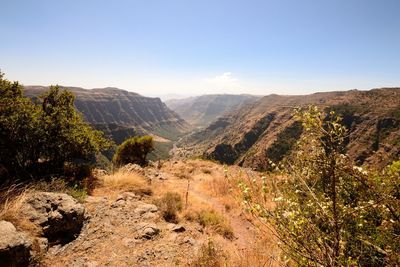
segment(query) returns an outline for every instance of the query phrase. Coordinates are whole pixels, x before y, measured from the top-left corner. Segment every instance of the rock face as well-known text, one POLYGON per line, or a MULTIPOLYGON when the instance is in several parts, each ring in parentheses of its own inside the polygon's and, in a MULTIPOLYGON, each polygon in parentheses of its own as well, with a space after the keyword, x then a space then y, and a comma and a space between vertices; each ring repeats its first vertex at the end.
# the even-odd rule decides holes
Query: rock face
MULTIPOLYGON (((166 106, 159 98, 144 97, 136 93, 116 88, 86 89, 75 87, 59 87, 73 92, 75 96, 75 106, 84 116, 86 120, 98 129, 103 131, 112 138, 118 144, 125 140, 128 136, 147 134, 151 134, 169 139, 169 138, 183 133, 188 127, 187 123, 182 119, 173 111, 166 106)), ((25 86, 25 94, 32 98, 36 98, 41 94, 48 90, 48 87, 40 86, 25 86)))
POLYGON ((68 195, 63 193, 35 192, 28 197, 25 203, 22 213, 29 218, 30 221, 42 228, 43 234, 50 242, 58 242, 65 243, 75 238, 83 226, 85 209, 83 205, 78 203, 75 199, 68 195))
POLYGON ((338 92, 317 93, 310 95, 287 96, 273 95, 265 96, 254 103, 243 107, 237 111, 227 114, 215 121, 206 128, 182 139, 177 145, 176 155, 191 156, 202 156, 229 164, 235 164, 260 170, 268 170, 270 161, 277 163, 290 153, 302 132, 302 125, 293 118, 293 108, 311 105, 316 105, 322 110, 329 111, 333 110, 343 118, 343 123, 350 132, 346 142, 347 153, 354 162, 359 165, 365 164, 377 167, 383 167, 400 156, 400 88, 383 88, 366 91, 353 90, 338 92))
POLYGON ((30 250, 32 245, 30 240, 23 234, 18 232, 12 223, 5 221, 0 221, 0 266, 5 267, 11 267, 28 266, 30 257, 30 250))

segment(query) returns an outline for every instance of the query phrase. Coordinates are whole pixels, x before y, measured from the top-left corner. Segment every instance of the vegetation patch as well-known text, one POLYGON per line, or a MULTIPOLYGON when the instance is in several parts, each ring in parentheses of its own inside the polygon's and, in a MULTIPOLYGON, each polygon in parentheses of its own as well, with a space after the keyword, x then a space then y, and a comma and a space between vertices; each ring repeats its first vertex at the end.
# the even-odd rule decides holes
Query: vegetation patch
POLYGON ((129 163, 135 163, 143 166, 147 164, 146 158, 149 153, 154 150, 154 144, 152 136, 142 136, 140 137, 133 137, 126 140, 120 145, 119 145, 113 158, 114 163, 118 166, 125 165, 129 163))
POLYGON ((223 251, 223 250, 216 242, 211 239, 210 239, 200 247, 198 254, 196 258, 191 264, 192 266, 197 267, 220 267, 227 266, 227 261, 228 257, 227 256, 223 251))
POLYGON ((164 196, 154 201, 154 204, 159 207, 160 210, 164 219, 168 222, 177 223, 179 222, 178 212, 182 210, 183 204, 182 198, 181 195, 175 192, 166 192, 164 196))
POLYGON ((294 146, 301 135, 302 131, 302 127, 301 122, 296 121, 279 133, 275 142, 266 150, 265 154, 272 162, 277 163, 281 161, 285 156, 289 154, 294 146))
POLYGON ((215 148, 215 150, 205 157, 215 160, 222 163, 230 164, 234 164, 239 157, 246 152, 255 144, 262 134, 269 126, 272 121, 275 117, 275 113, 272 113, 267 115, 255 123, 252 129, 246 133, 240 141, 233 146, 229 144, 218 144, 215 148))
POLYGON ((217 233, 230 240, 234 239, 234 233, 232 228, 227 221, 222 215, 217 212, 213 210, 202 210, 200 211, 194 211, 186 213, 185 218, 190 221, 196 221, 202 226, 206 228, 210 228, 211 229, 217 233))

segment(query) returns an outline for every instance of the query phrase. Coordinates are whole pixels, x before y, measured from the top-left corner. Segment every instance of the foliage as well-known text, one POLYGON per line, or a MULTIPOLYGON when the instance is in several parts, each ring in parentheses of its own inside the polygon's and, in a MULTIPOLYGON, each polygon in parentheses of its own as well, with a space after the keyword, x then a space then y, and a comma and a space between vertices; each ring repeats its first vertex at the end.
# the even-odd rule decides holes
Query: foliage
POLYGON ((161 212, 164 219, 168 222, 177 223, 178 221, 178 217, 177 212, 182 210, 183 204, 182 198, 179 193, 173 192, 166 192, 164 196, 159 199, 156 200, 155 203, 159 208, 161 212))
POLYGON ((43 128, 45 135, 45 142, 42 147, 45 158, 51 159, 55 163, 61 164, 66 161, 70 161, 74 159, 89 159, 103 148, 107 148, 111 145, 107 140, 103 138, 103 133, 92 129, 83 119, 81 115, 77 113, 74 107, 74 96, 71 92, 64 90, 61 92, 57 86, 52 86, 49 91, 42 96, 42 110, 40 120, 44 123, 43 128))
POLYGON ((399 178, 400 162, 396 162, 382 172, 368 171, 353 165, 348 157, 343 154, 346 129, 341 123, 341 119, 334 112, 324 115, 315 107, 311 107, 306 111, 296 110, 296 116, 303 124, 303 134, 298 142, 297 147, 283 171, 287 178, 278 180, 274 194, 274 207, 268 205, 265 196, 267 190, 264 176, 261 191, 254 191, 252 186, 241 184, 245 200, 251 211, 263 221, 272 223, 289 265, 294 264, 302 266, 370 266, 396 265, 400 264, 400 220, 400 189, 399 178), (255 194, 264 194, 261 198, 255 194))
POLYGON ((152 136, 148 136, 136 137, 138 136, 127 139, 120 145, 119 145, 114 156, 113 161, 118 165, 124 165, 130 163, 135 163, 144 166, 146 163, 146 158, 147 154, 154 150, 154 144, 152 136))
POLYGON ((16 82, 11 82, 3 78, 4 74, 0 73, 0 146, 1 150, 0 161, 9 176, 26 177, 33 174, 40 175, 51 172, 61 174, 64 163, 75 161, 87 161, 93 158, 95 154, 110 147, 112 143, 105 139, 101 132, 93 130, 76 111, 73 106, 74 96, 66 90, 60 91, 57 86, 52 86, 49 91, 42 96, 42 105, 33 102, 28 98, 23 96, 23 88, 16 82))

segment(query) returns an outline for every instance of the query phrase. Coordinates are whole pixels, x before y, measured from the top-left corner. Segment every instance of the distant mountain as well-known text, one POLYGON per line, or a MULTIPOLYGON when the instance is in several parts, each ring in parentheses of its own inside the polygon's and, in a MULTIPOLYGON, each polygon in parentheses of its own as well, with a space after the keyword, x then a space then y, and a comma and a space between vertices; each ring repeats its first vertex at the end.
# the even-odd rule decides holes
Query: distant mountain
POLYGON ((355 91, 316 93, 311 95, 293 96, 270 95, 262 98, 250 105, 244 106, 237 111, 226 114, 214 122, 205 129, 194 133, 182 139, 177 145, 174 151, 175 155, 195 156, 199 155, 225 163, 236 164, 262 170, 269 169, 268 161, 278 162, 288 155, 302 132, 302 125, 292 117, 294 107, 310 105, 316 105, 325 110, 335 110, 343 116, 343 122, 349 130, 349 135, 347 139, 347 152, 357 165, 370 164, 378 167, 382 167, 400 157, 400 88, 385 88, 366 91, 355 91))
POLYGON ((165 101, 168 107, 175 111, 177 113, 185 120, 194 126, 199 127, 204 127, 208 125, 217 118, 225 113, 242 107, 245 105, 255 102, 259 97, 251 95, 233 95, 223 94, 219 95, 205 95, 180 99, 169 100, 165 101))
MULTIPOLYGON (((168 108, 159 98, 144 97, 136 93, 116 88, 85 89, 77 87, 65 87, 61 86, 60 88, 72 91, 76 95, 75 104, 76 108, 82 113, 86 120, 97 128, 103 131, 118 143, 133 135, 149 134, 155 136, 156 141, 166 142, 174 140, 183 134, 188 128, 188 124, 173 111, 168 108)), ((40 86, 25 86, 25 95, 32 98, 36 98, 48 89, 48 87, 40 86)))

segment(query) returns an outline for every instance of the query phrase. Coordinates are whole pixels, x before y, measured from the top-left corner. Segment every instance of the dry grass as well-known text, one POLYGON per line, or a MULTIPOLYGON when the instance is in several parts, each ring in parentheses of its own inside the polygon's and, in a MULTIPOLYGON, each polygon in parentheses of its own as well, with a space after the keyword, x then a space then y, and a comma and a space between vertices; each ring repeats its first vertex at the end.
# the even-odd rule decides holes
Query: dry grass
POLYGON ((196 258, 195 259, 191 264, 191 266, 198 267, 220 267, 227 266, 227 256, 222 249, 220 245, 211 239, 208 240, 208 241, 201 246, 198 253, 196 258))
POLYGON ((4 220, 10 222, 19 230, 25 231, 29 233, 34 236, 38 235, 40 233, 40 229, 31 222, 27 217, 21 216, 20 212, 25 204, 28 195, 34 191, 28 187, 10 186, 8 189, 1 192, 0 215, 0 220, 4 220))
POLYGON ((282 266, 286 266, 281 261, 279 257, 279 249, 276 243, 276 240, 272 239, 270 233, 265 235, 260 235, 260 239, 257 243, 249 245, 245 250, 237 251, 232 257, 232 266, 243 267, 251 266, 256 267, 263 267, 282 266))
POLYGON ((178 214, 177 213, 182 210, 183 205, 183 201, 181 195, 175 192, 166 192, 163 197, 154 200, 154 204, 159 207, 160 210, 164 219, 168 222, 177 223, 179 222, 178 214))
POLYGON ((135 173, 129 173, 118 171, 116 173, 99 177, 100 182, 98 188, 115 192, 122 191, 130 191, 138 194, 145 195, 151 195, 152 191, 146 180, 142 175, 135 173))
POLYGON ((212 209, 208 209, 196 210, 190 209, 185 212, 184 217, 187 221, 194 221, 198 223, 205 228, 209 229, 218 234, 229 240, 234 240, 234 233, 232 228, 228 221, 224 216, 212 209))
POLYGON ((211 180, 212 181, 207 182, 208 187, 211 192, 213 196, 225 196, 231 194, 232 194, 233 188, 233 186, 227 178, 223 177, 216 177, 211 180))

